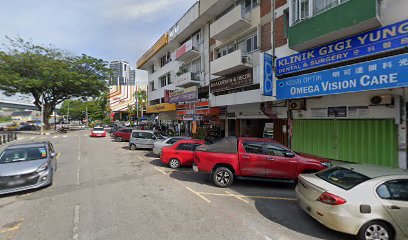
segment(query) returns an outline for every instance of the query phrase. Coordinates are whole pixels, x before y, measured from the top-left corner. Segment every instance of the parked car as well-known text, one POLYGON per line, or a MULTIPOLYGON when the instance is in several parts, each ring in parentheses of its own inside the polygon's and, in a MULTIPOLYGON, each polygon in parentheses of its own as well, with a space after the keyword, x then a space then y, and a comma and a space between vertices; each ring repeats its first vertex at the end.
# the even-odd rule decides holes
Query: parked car
POLYGON ((300 205, 307 213, 327 227, 338 231, 358 236, 360 240, 379 239, 408 239, 408 171, 377 166, 351 164, 347 164, 328 169, 314 174, 300 174, 296 191, 300 205))
POLYGON ((27 125, 21 125, 15 129, 17 130, 15 131, 36 131, 40 130, 40 127, 36 125, 29 124, 27 125))
POLYGON ((166 139, 159 132, 148 130, 133 130, 129 142, 129 146, 131 150, 135 150, 139 148, 149 149, 153 149, 154 143, 161 140, 166 139))
POLYGON ((177 137, 173 137, 165 138, 164 140, 160 141, 158 141, 154 142, 153 151, 155 154, 159 155, 163 147, 168 146, 170 146, 177 142, 181 140, 187 139, 191 139, 189 137, 185 137, 179 136, 177 137))
POLYGON ((91 131, 90 137, 106 137, 106 130, 102 127, 94 127, 91 131))
POLYGON ((194 171, 201 171, 211 173, 211 178, 214 184, 219 187, 229 187, 233 182, 234 178, 249 179, 277 179, 281 181, 286 181, 295 182, 300 173, 311 172, 316 172, 325 169, 331 165, 330 160, 308 154, 296 153, 272 139, 262 138, 245 138, 227 137, 214 144, 201 146, 196 149, 193 167, 194 171))
POLYGON ((128 128, 123 128, 121 129, 120 129, 114 133, 114 137, 117 142, 128 141, 129 141, 131 133, 132 133, 132 129, 128 128))
POLYGON ((110 129, 110 133, 112 137, 113 136, 115 135, 113 134, 121 129, 126 128, 123 126, 116 125, 114 126, 110 129))
POLYGON ((197 147, 206 143, 202 140, 188 140, 179 140, 174 144, 170 146, 163 147, 160 156, 160 160, 165 164, 170 166, 168 167, 175 169, 181 166, 191 166, 194 160, 194 152, 197 147))
POLYGON ((56 156, 57 156, 53 146, 50 142, 42 142, 38 143, 19 144, 8 146, 0 155, 0 195, 48 186, 52 184, 54 172, 57 168, 56 156))

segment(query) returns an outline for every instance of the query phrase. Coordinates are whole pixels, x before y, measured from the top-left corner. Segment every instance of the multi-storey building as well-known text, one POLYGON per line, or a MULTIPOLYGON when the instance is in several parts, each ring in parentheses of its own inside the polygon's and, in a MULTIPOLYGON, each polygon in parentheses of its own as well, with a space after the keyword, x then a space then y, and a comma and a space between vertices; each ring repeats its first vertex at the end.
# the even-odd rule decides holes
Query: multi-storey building
POLYGON ((112 71, 111 85, 125 85, 129 84, 130 74, 130 70, 131 70, 130 66, 128 62, 121 60, 117 60, 119 61, 112 61, 109 66, 112 71))
POLYGON ((271 137, 296 150, 334 159, 362 163, 370 163, 407 168, 406 135, 407 96, 405 88, 408 84, 408 58, 406 54, 408 42, 408 2, 402 0, 242 0, 200 0, 138 61, 138 68, 149 70, 149 103, 153 111, 159 112, 168 111, 162 118, 197 121, 201 119, 193 109, 203 99, 209 99, 210 109, 216 109, 218 122, 226 135, 262 137, 271 137))

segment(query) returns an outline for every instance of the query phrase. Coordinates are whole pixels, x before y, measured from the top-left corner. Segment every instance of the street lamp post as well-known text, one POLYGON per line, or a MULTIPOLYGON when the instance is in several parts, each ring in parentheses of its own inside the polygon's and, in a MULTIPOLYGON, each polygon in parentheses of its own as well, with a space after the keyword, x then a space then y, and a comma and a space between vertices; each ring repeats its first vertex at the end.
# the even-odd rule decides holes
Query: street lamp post
POLYGON ((41 130, 40 134, 43 135, 44 133, 44 105, 45 104, 41 103, 41 130))

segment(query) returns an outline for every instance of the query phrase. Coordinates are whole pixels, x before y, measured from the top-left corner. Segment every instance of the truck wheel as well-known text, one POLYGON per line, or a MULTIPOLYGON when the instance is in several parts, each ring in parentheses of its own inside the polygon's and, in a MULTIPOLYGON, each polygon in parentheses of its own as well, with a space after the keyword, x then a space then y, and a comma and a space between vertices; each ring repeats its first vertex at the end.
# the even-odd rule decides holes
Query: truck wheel
POLYGON ((179 160, 177 159, 173 159, 175 158, 171 159, 170 158, 169 164, 170 168, 175 169, 179 168, 180 166, 181 165, 179 160))
POLYGON ((363 240, 377 239, 384 240, 389 240, 394 239, 394 234, 392 230, 389 225, 381 221, 371 221, 362 226, 359 232, 358 239, 363 240))
POLYGON ((120 137, 116 137, 116 142, 122 142, 122 138, 120 137))
POLYGON ((211 177, 213 182, 216 186, 224 188, 229 187, 232 183, 234 179, 234 178, 233 174, 231 170, 225 167, 220 167, 214 170, 211 177))

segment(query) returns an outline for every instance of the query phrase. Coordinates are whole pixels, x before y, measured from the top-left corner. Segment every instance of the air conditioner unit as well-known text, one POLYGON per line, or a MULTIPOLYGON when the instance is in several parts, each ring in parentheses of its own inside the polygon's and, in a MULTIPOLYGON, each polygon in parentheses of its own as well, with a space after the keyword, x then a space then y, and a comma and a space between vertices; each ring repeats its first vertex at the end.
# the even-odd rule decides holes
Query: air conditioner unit
POLYGON ((394 105, 394 99, 392 95, 375 95, 377 96, 372 96, 370 99, 370 104, 373 105, 394 105))
POLYGON ((305 99, 299 99, 301 100, 296 100, 290 101, 289 106, 290 109, 293 110, 306 110, 306 103, 305 99))
POLYGON ((243 64, 250 63, 251 62, 251 58, 248 56, 242 56, 241 60, 243 64))

